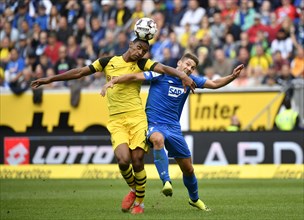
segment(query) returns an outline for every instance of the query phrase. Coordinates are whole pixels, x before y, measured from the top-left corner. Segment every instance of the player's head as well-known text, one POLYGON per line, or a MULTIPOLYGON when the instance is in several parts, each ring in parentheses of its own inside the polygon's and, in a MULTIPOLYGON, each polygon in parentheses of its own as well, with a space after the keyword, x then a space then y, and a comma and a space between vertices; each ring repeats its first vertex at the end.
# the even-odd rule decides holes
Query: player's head
POLYGON ((190 75, 196 68, 199 62, 198 58, 194 55, 190 53, 187 53, 182 56, 182 58, 178 61, 177 65, 177 69, 184 72, 188 75, 190 75))
POLYGON ((138 38, 135 38, 134 40, 130 42, 129 49, 129 56, 130 60, 138 60, 144 57, 144 56, 149 50, 149 42, 138 38))

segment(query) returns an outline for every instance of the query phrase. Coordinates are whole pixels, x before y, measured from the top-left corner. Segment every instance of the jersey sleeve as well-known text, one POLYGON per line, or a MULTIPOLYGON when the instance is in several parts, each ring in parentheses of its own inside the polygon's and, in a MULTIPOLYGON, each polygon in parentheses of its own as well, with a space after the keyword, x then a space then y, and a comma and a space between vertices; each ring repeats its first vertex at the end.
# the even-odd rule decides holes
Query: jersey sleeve
POLYGON ((113 56, 109 57, 106 57, 95 60, 92 64, 89 65, 89 67, 92 73, 98 72, 102 72, 103 70, 106 66, 113 56))
POLYGON ((197 76, 191 75, 190 76, 195 83, 196 83, 198 89, 199 88, 203 88, 204 85, 207 79, 207 78, 201 76, 197 76))
POLYGON ((146 71, 148 70, 153 71, 155 66, 159 63, 157 62, 156 62, 150 59, 146 59, 145 58, 141 59, 137 62, 138 66, 141 70, 146 71))
POLYGON ((162 75, 164 75, 153 71, 144 71, 143 74, 144 72, 144 76, 147 81, 151 81, 155 80, 161 76, 162 75))

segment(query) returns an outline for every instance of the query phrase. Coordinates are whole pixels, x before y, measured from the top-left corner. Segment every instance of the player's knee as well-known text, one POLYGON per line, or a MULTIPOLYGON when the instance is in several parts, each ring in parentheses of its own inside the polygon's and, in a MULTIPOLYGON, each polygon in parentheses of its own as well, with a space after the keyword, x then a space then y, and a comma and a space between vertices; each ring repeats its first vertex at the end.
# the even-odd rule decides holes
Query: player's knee
POLYGON ((126 157, 116 157, 117 162, 119 166, 119 167, 123 168, 124 167, 128 168, 130 163, 130 159, 126 157))
POLYGON ((156 135, 152 135, 150 139, 151 143, 152 141, 153 147, 155 150, 159 150, 163 148, 164 146, 164 140, 162 135, 160 134, 154 134, 156 135))
POLYGON ((140 159, 133 159, 132 161, 132 165, 135 172, 139 172, 139 171, 143 170, 144 166, 144 161, 140 159))
POLYGON ((194 174, 194 170, 193 166, 188 166, 190 167, 185 167, 183 170, 183 174, 187 176, 190 176, 194 174))

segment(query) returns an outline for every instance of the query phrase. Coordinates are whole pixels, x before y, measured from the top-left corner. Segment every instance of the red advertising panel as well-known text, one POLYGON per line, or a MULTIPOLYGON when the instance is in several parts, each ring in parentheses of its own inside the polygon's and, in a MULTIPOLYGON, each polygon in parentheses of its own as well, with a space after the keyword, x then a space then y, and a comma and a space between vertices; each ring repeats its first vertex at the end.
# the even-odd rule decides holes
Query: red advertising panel
POLYGON ((30 159, 29 151, 30 153, 29 144, 29 138, 25 137, 11 137, 7 138, 8 137, 4 138, 4 163, 7 164, 12 165, 29 164, 29 157, 30 159))

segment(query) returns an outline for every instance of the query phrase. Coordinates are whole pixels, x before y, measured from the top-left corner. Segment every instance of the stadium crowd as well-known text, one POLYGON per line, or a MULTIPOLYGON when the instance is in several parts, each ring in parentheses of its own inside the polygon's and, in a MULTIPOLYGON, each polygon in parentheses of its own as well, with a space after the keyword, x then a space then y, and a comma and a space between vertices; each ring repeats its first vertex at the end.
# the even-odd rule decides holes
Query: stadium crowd
MULTIPOLYGON (((228 86, 237 87, 287 85, 295 78, 304 79, 304 3, 300 0, 212 0, 205 1, 191 0, 73 0, 66 1, 60 0, 26 0, 22 1, 8 0, 0 0, 0 89, 9 90, 16 94, 20 94, 29 89, 31 80, 38 78, 62 73, 72 68, 88 65, 97 58, 101 57, 121 54, 128 49, 129 40, 135 37, 133 31, 134 23, 141 17, 151 17, 157 22, 158 32, 150 43, 151 47, 148 55, 155 60, 174 67, 181 55, 188 51, 197 55, 200 62, 195 74, 203 75, 211 79, 230 74, 233 68, 242 62, 246 67, 242 72, 240 77, 228 86)), ((103 73, 97 73, 90 77, 69 82, 71 83, 55 82, 45 87, 56 89, 68 87, 78 91, 82 88, 100 88, 106 81, 103 73)))

